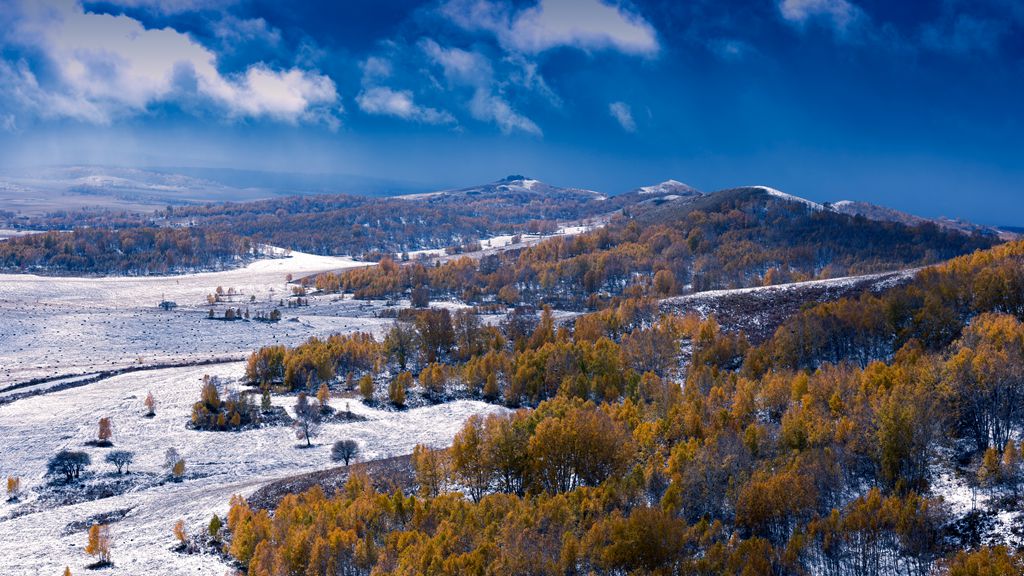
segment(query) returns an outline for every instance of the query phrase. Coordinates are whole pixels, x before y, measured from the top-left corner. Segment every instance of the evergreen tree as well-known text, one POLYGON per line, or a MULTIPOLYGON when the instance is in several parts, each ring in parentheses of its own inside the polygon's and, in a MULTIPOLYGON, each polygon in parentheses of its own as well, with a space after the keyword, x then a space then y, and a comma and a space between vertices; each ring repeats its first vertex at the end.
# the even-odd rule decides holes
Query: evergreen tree
POLYGON ((217 514, 214 514, 209 523, 208 528, 208 532, 211 538, 217 541, 220 537, 220 532, 223 524, 222 521, 217 514))

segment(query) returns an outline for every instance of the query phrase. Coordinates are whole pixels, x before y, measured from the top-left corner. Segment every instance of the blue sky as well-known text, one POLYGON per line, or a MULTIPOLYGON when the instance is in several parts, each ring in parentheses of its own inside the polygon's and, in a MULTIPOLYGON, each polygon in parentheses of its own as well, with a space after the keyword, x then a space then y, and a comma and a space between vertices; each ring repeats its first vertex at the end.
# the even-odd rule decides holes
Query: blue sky
POLYGON ((612 193, 674 177, 705 190, 764 183, 815 200, 862 199, 930 216, 946 215, 995 224, 1024 224, 1024 4, 1016 0, 879 1, 875 0, 529 0, 346 1, 128 0, 83 3, 72 0, 0 0, 0 152, 3 165, 90 163, 144 166, 194 166, 363 175, 438 186, 467 185, 521 172, 556 184, 588 187, 612 193))

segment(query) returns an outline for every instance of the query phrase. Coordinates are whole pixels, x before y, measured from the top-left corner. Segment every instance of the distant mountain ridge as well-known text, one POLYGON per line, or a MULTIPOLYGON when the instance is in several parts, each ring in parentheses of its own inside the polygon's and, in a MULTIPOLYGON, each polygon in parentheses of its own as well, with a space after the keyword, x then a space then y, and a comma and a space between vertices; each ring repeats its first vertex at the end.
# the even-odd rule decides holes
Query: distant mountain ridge
POLYGON ((998 228, 950 218, 927 218, 862 201, 848 200, 831 203, 819 203, 766 186, 746 186, 708 193, 675 179, 638 187, 619 194, 607 194, 590 189, 554 185, 520 174, 513 174, 486 184, 419 192, 425 186, 355 176, 283 174, 257 171, 196 168, 134 168, 84 165, 35 168, 0 175, 0 211, 34 214, 94 208, 150 213, 172 206, 249 202, 291 196, 334 196, 347 194, 384 200, 390 198, 422 202, 428 206, 479 205, 492 209, 538 207, 538 214, 569 220, 605 214, 628 208, 653 209, 668 203, 693 203, 698 210, 739 193, 762 194, 776 201, 798 203, 810 209, 914 226, 929 223, 965 234, 981 234, 1007 240, 1021 237, 1020 230, 1008 227, 998 228))
POLYGON ((447 201, 469 197, 479 198, 488 196, 499 197, 519 198, 525 200, 556 200, 570 198, 581 201, 604 200, 608 197, 596 191, 579 188, 554 186, 541 181, 520 175, 512 175, 487 184, 422 193, 418 193, 402 195, 396 198, 412 200, 447 201))
POLYGON ((985 226, 957 219, 941 218, 930 219, 903 212, 898 210, 861 201, 842 200, 829 205, 835 211, 852 216, 861 216, 873 220, 899 222, 909 225, 918 225, 926 222, 930 222, 946 229, 955 230, 967 234, 977 233, 987 235, 993 235, 1010 240, 1020 235, 1011 230, 985 226))
POLYGON ((777 200, 799 204, 816 211, 828 211, 849 216, 860 216, 869 220, 900 223, 909 226, 917 226, 928 222, 944 229, 956 231, 967 235, 976 234, 997 237, 1004 240, 1012 240, 1021 237, 1021 231, 1012 227, 997 227, 981 225, 963 220, 946 218, 925 218, 894 209, 865 202, 845 200, 832 203, 821 203, 786 193, 774 188, 761 185, 747 186, 705 193, 674 180, 670 180, 657 185, 641 187, 629 192, 622 196, 634 195, 639 197, 650 196, 649 200, 638 199, 637 204, 649 204, 660 205, 666 202, 697 203, 701 205, 739 193, 762 194, 777 200))

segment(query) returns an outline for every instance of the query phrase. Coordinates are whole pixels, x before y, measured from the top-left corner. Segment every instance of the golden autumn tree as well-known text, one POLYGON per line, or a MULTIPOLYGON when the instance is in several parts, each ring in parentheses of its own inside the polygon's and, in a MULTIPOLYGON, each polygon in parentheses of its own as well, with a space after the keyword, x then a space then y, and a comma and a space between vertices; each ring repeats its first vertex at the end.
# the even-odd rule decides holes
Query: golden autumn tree
POLYGON ((88 542, 84 551, 97 559, 97 564, 106 565, 111 562, 110 550, 112 541, 109 526, 101 524, 93 524, 88 531, 88 542))
POLYGON ((151 391, 149 391, 144 401, 144 405, 146 409, 146 416, 151 417, 155 415, 156 402, 154 397, 151 391))
POLYGON ((112 420, 108 417, 102 417, 99 421, 97 437, 99 445, 108 445, 111 443, 111 439, 113 435, 112 420))

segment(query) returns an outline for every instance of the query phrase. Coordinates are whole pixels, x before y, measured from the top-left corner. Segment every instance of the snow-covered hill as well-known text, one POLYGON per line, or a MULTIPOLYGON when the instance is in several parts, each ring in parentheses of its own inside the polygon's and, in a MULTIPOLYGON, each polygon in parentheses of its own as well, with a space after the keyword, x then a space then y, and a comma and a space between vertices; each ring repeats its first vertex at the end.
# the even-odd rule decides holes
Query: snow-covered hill
POLYGON ((860 201, 844 200, 831 204, 831 208, 837 212, 853 216, 862 216, 871 220, 896 222, 912 226, 930 222, 945 229, 957 231, 966 234, 979 234, 997 236, 1007 240, 1015 239, 1019 236, 1013 232, 976 224, 958 219, 940 218, 929 219, 886 207, 860 201))
POLYGON ((671 179, 654 185, 642 186, 632 191, 641 195, 673 195, 682 197, 685 196, 695 196, 703 194, 699 190, 689 185, 675 180, 671 179))
MULTIPOLYGON (((190 534, 204 530, 213 514, 225 515, 232 494, 248 495, 264 484, 281 477, 335 466, 329 457, 330 444, 339 439, 354 439, 360 446, 362 461, 410 453, 416 444, 445 447, 469 415, 501 412, 503 408, 479 402, 461 401, 398 412, 370 409, 357 400, 335 400, 336 408, 346 407, 366 420, 325 424, 312 449, 299 449, 292 428, 277 426, 234 432, 189 431, 185 426, 205 373, 233 381, 245 373, 242 362, 220 366, 170 369, 114 377, 89 385, 0 406, 0 450, 5 475, 19 476, 30 492, 21 503, 0 502, 0 572, 6 576, 58 575, 66 564, 74 574, 88 573, 85 568, 93 560, 84 553, 86 529, 73 527, 101 514, 123 514, 124 518, 112 523, 114 567, 102 570, 102 575, 223 575, 228 567, 211 555, 185 555, 172 551, 175 542, 170 529, 178 519, 184 519, 190 534), (77 504, 38 506, 38 490, 43 483, 47 459, 61 449, 85 450, 92 458, 93 483, 117 478, 103 458, 109 449, 85 447, 102 416, 112 418, 114 448, 136 453, 129 477, 136 487, 123 494, 77 504), (162 465, 167 448, 175 448, 187 463, 184 483, 167 482, 162 465), (141 402, 150 391, 158 401, 155 418, 144 418, 141 402)), ((295 397, 275 397, 275 404, 290 409, 295 397)))
POLYGON ((567 188, 556 186, 534 179, 519 175, 512 175, 497 181, 481 185, 425 193, 397 196, 402 199, 413 200, 442 201, 456 201, 462 198, 471 198, 478 200, 488 197, 500 197, 527 200, 531 198, 538 198, 552 201, 565 200, 587 201, 602 200, 606 198, 605 194, 580 188, 567 188))
POLYGON ((165 171, 103 166, 56 166, 0 174, 0 210, 16 211, 30 215, 60 210, 71 210, 85 208, 102 208, 139 211, 161 210, 167 206, 197 203, 255 200, 275 196, 277 192, 263 188, 246 188, 230 186, 216 181, 165 171))

